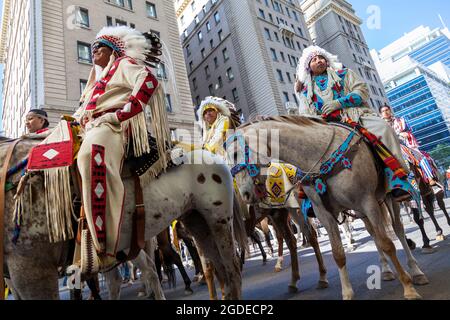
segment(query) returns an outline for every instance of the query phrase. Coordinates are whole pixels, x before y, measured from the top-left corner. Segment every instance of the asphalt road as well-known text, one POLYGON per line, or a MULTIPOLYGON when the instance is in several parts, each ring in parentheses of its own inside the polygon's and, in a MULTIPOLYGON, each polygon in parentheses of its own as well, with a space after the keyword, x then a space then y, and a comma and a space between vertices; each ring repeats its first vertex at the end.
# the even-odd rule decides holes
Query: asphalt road
MULTIPOLYGON (((327 235, 318 238, 328 271, 329 289, 316 289, 318 278, 318 269, 312 248, 298 249, 301 278, 297 285, 299 291, 295 293, 289 293, 288 286, 290 275, 290 257, 285 246, 284 255, 284 269, 278 273, 273 272, 277 258, 270 258, 266 265, 263 265, 260 253, 251 250, 251 256, 245 263, 242 276, 243 282, 242 295, 245 300, 341 300, 341 288, 338 271, 331 253, 331 248, 327 235)), ((431 254, 422 254, 421 249, 422 242, 419 229, 415 223, 410 223, 408 217, 403 213, 403 220, 408 237, 415 241, 417 246, 413 253, 421 268, 431 282, 424 286, 416 286, 417 291, 425 300, 450 300, 450 228, 442 211, 437 211, 436 215, 439 223, 447 238, 443 241, 436 241, 434 226, 426 214, 425 226, 432 245, 436 248, 436 252, 431 254)), ((377 268, 379 257, 372 239, 365 230, 361 221, 354 221, 353 226, 357 249, 347 254, 347 265, 356 300, 388 300, 403 299, 403 290, 398 280, 387 282, 382 281, 379 288, 369 289, 367 283, 368 277, 373 276, 373 272, 368 272, 368 268, 377 268)), ((163 288, 167 299, 176 300, 209 300, 207 286, 196 283, 192 283, 193 294, 186 296, 184 292, 184 285, 177 270, 177 288, 168 288, 167 283, 163 282, 163 288)), ((138 297, 137 293, 141 286, 140 279, 133 284, 123 284, 121 300, 144 300, 148 298, 138 297)), ((404 253, 398 240, 395 242, 399 258, 403 266, 407 267, 404 253)), ((106 286, 101 282, 102 291, 101 296, 107 298, 106 286)), ((68 299, 68 292, 62 288, 61 293, 61 299, 68 299)), ((187 272, 192 278, 193 270, 188 268, 187 272)), ((450 208, 450 199, 446 199, 447 208, 450 208)), ((86 289, 83 297, 87 298, 89 294, 86 289)))

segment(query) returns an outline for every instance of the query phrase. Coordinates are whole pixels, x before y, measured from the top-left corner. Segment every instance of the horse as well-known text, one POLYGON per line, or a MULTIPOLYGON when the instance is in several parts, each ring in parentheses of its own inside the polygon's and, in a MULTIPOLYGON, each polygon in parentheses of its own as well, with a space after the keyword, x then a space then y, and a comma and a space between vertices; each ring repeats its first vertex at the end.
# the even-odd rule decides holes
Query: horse
MULTIPOLYGON (((306 196, 311 200, 315 213, 327 231, 331 243, 333 256, 339 270, 343 300, 352 299, 354 294, 346 266, 346 259, 337 223, 337 215, 344 210, 354 210, 360 214, 369 232, 373 235, 376 245, 389 256, 399 275, 406 299, 420 299, 421 297, 414 287, 411 276, 404 270, 397 257, 395 245, 386 233, 386 217, 390 213, 378 203, 383 201, 389 204, 394 218, 400 218, 399 207, 395 205, 392 198, 386 196, 384 175, 378 171, 372 152, 365 143, 353 142, 354 148, 350 145, 354 138, 348 130, 339 126, 332 126, 320 119, 297 116, 281 116, 277 117, 269 117, 242 125, 236 131, 226 142, 228 160, 237 165, 232 168, 242 196, 246 202, 254 204, 261 200, 260 167, 276 156, 282 161, 303 169, 304 175, 299 181, 303 186, 306 196), (327 176, 322 176, 315 172, 317 166, 327 161, 336 150, 341 150, 345 141, 354 149, 353 158, 347 166, 351 165, 351 170, 344 169, 327 176), (248 141, 257 142, 267 153, 258 152, 248 141), (250 158, 250 151, 255 152, 259 159, 250 158), (270 143, 274 136, 278 139, 277 143, 270 143), (240 138, 245 140, 245 149, 240 142, 240 138), (320 181, 312 177, 322 177, 320 181), (324 197, 319 194, 325 190, 324 197), (306 183, 309 177, 311 183, 306 183)), ((415 277, 424 277, 408 247, 400 219, 394 219, 394 228, 408 256, 408 261, 415 277)))
MULTIPOLYGON (((186 154, 185 164, 171 169, 160 176, 143 189, 146 213, 145 220, 145 238, 150 239, 166 228, 175 219, 181 219, 194 237, 197 246, 207 258, 213 261, 225 286, 225 299, 241 299, 241 270, 235 252, 234 232, 240 232, 233 229, 233 182, 228 168, 221 159, 204 150, 197 150, 186 154)), ((58 299, 58 267, 61 263, 68 241, 50 243, 44 199, 44 183, 42 175, 35 175, 29 179, 28 185, 24 191, 23 212, 28 213, 23 216, 20 235, 16 245, 10 240, 16 226, 12 221, 15 202, 13 198, 14 189, 5 194, 5 235, 4 239, 5 261, 10 273, 13 290, 17 299, 58 299)), ((129 248, 131 241, 132 217, 135 201, 133 191, 125 195, 125 202, 118 252, 129 248)), ((17 144, 10 163, 17 163, 28 155, 30 149, 40 141, 25 139, 17 144)), ((134 185, 127 167, 123 169, 123 179, 126 190, 134 190, 134 185)), ((10 143, 4 140, 0 145, 1 157, 0 164, 3 164, 4 158, 10 143)), ((17 180, 19 175, 15 174, 12 179, 17 180)))

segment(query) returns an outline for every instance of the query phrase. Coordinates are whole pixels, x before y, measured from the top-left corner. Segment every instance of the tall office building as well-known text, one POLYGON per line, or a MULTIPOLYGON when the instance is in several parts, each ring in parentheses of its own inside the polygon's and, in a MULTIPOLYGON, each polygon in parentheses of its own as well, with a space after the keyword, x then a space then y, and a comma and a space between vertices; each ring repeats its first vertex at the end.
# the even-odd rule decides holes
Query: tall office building
POLYGON ((158 0, 145 1, 139 0, 108 0, 100 1, 78 0, 4 0, 0 46, 0 62, 4 64, 3 109, 3 126, 7 136, 16 137, 25 133, 24 116, 30 108, 41 108, 48 112, 53 125, 61 114, 72 114, 77 107, 81 92, 86 84, 92 64, 90 44, 103 26, 127 25, 143 32, 152 31, 159 33, 164 44, 164 53, 163 62, 155 72, 166 91, 166 101, 171 129, 180 129, 193 130, 194 115, 187 76, 180 43, 174 7, 172 1, 158 0))
POLYGON ((203 98, 210 95, 222 97, 234 103, 247 120, 250 116, 261 114, 270 115, 285 114, 287 107, 297 106, 297 98, 294 94, 294 88, 296 66, 304 48, 311 44, 304 19, 297 1, 273 0, 174 0, 191 89, 194 104, 198 106, 203 98))
POLYGON ((356 14, 350 3, 344 0, 303 0, 301 5, 312 40, 315 44, 338 56, 339 60, 347 67, 357 72, 364 81, 368 84, 370 95, 369 104, 376 110, 387 101, 383 85, 370 55, 368 46, 364 38, 361 28, 362 21, 356 14))
POLYGON ((421 148, 426 151, 432 151, 438 144, 450 145, 450 133, 449 129, 450 111, 450 86, 448 80, 448 66, 450 62, 450 43, 447 29, 431 29, 427 27, 420 26, 379 51, 372 50, 371 53, 386 89, 387 95, 396 116, 401 116, 406 118, 411 126, 421 148))

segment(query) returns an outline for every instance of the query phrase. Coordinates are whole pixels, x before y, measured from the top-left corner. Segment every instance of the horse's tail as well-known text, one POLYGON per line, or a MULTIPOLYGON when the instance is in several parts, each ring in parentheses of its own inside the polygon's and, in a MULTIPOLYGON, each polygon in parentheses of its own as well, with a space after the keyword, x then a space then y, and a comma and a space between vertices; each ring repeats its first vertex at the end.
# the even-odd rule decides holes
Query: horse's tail
POLYGON ((391 217, 391 213, 387 204, 383 202, 380 206, 381 211, 382 215, 382 223, 388 237, 393 241, 397 239, 396 235, 393 228, 393 221, 394 217, 391 217))
MULTIPOLYGON (((249 252, 247 237, 247 233, 245 228, 244 217, 249 217, 247 205, 243 201, 240 196, 239 192, 235 190, 233 197, 233 221, 234 237, 237 243, 238 247, 241 252, 241 257, 243 257, 245 257, 245 252, 249 252)), ((241 262, 243 264, 244 263, 243 258, 241 262)))

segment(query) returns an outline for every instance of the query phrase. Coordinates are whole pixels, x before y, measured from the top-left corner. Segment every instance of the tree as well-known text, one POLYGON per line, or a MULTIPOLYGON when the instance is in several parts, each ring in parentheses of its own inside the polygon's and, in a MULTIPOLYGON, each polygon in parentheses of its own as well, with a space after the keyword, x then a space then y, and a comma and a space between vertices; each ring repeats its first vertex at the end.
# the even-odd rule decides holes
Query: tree
POLYGON ((435 160, 438 165, 444 169, 448 168, 450 165, 450 144, 439 144, 437 147, 430 152, 431 157, 435 160))

